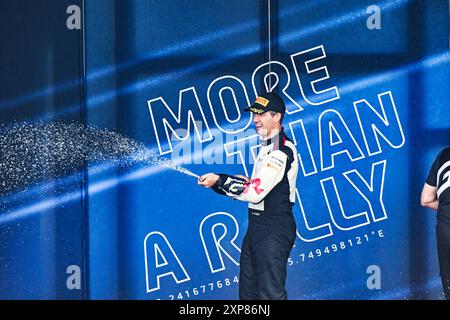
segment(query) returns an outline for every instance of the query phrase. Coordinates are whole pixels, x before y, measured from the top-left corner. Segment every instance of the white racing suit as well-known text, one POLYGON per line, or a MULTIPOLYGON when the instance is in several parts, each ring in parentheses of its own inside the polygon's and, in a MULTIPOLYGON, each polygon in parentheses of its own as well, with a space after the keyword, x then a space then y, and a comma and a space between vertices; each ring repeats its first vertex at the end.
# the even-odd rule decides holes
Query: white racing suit
POLYGON ((238 177, 223 174, 219 174, 220 178, 213 188, 216 192, 239 200, 249 202, 248 211, 249 226, 243 241, 240 259, 240 278, 239 295, 240 299, 287 299, 287 294, 285 288, 287 261, 296 237, 296 226, 292 211, 292 207, 295 201, 295 192, 298 167, 297 152, 293 144, 282 131, 271 139, 261 141, 262 145, 258 154, 249 183, 238 177))

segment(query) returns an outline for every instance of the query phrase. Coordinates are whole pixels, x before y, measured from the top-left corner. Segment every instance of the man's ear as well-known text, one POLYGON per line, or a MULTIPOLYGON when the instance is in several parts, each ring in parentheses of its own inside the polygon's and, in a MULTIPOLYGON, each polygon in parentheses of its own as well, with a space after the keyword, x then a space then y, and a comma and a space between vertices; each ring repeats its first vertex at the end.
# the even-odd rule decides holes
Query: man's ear
POLYGON ((276 121, 281 123, 281 113, 277 112, 275 116, 276 121))

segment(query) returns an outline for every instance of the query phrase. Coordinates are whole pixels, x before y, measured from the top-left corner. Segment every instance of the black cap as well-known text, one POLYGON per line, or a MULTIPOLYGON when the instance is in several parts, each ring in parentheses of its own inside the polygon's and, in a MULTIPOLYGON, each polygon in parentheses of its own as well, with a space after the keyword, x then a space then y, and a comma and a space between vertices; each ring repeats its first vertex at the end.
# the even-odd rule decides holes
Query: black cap
POLYGON ((265 93, 259 95, 253 105, 249 107, 244 109, 246 111, 250 111, 254 113, 261 114, 268 111, 272 111, 277 112, 284 113, 286 109, 283 99, 277 94, 273 92, 265 93))

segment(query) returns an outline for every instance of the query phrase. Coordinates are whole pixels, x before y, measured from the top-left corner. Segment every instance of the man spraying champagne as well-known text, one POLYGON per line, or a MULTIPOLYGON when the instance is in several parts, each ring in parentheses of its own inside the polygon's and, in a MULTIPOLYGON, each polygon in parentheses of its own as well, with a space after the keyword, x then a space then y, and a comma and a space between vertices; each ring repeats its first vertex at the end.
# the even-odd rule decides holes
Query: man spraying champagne
POLYGON ((253 112, 253 121, 260 138, 261 146, 250 178, 236 175, 219 174, 209 173, 201 176, 198 180, 198 184, 211 189, 218 193, 239 200, 248 202, 248 229, 244 238, 241 250, 240 265, 239 298, 243 300, 272 299, 287 299, 287 293, 285 289, 287 261, 296 237, 296 225, 292 210, 295 199, 296 180, 298 169, 297 151, 294 145, 284 132, 282 122, 286 108, 282 98, 274 92, 259 95, 253 105, 244 110, 253 112))

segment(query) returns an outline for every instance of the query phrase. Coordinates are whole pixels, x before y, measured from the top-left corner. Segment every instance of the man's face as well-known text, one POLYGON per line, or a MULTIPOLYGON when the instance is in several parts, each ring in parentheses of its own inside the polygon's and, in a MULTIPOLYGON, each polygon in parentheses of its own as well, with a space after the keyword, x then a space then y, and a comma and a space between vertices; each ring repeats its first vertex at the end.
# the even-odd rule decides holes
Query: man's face
POLYGON ((265 112, 261 114, 258 114, 254 113, 253 116, 253 121, 255 125, 257 133, 263 137, 266 137, 270 135, 273 129, 278 128, 279 126, 278 120, 276 120, 276 113, 273 117, 270 112, 265 112))

